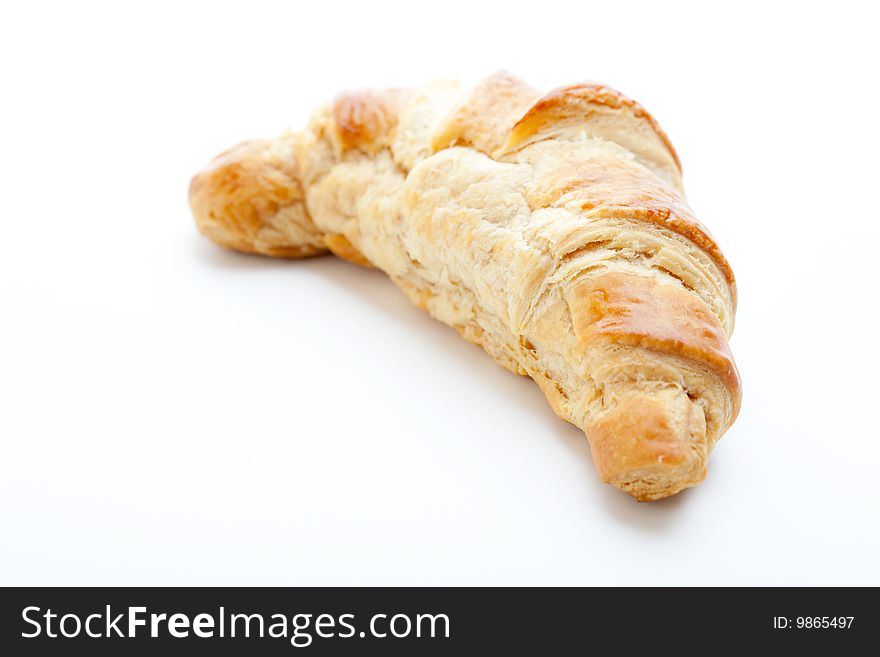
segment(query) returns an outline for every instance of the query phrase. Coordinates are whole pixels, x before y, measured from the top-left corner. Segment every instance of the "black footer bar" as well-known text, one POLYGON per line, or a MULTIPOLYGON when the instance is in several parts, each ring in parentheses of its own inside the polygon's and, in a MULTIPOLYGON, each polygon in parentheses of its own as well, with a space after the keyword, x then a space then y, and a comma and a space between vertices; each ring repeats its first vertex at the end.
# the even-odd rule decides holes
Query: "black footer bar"
POLYGON ((519 654, 555 654, 572 650, 601 651, 603 646, 626 652, 664 647, 679 654, 700 654, 720 648, 842 650, 864 648, 879 637, 880 609, 876 589, 800 588, 564 588, 507 588, 485 589, 441 588, 14 588, 0 590, 0 655, 65 654, 74 648, 91 655, 172 654, 387 654, 418 655, 449 654, 462 650, 510 651, 519 654))

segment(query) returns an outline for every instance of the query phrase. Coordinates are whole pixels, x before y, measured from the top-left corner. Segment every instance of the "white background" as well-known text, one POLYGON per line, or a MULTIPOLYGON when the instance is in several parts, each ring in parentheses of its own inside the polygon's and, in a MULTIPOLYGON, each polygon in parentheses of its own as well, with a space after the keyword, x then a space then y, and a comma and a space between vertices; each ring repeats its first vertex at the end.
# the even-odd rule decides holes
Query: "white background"
POLYGON ((426 4, 308 2, 23 4, 0 14, 0 182, 0 584, 880 584, 877 265, 880 250, 877 22, 864 4, 763 3, 720 9, 713 4, 447 1, 426 4), (744 380, 743 412, 713 454, 705 484, 665 502, 642 505, 596 480, 584 434, 555 418, 536 386, 501 369, 479 350, 411 306, 383 275, 328 258, 292 263, 226 253, 197 235, 186 202, 188 179, 217 152, 240 140, 300 127, 313 107, 345 88, 420 83, 436 77, 478 78, 503 67, 546 89, 588 78, 607 82, 643 103, 665 127, 682 157, 690 203, 723 246, 738 276, 740 303, 732 345, 744 380))

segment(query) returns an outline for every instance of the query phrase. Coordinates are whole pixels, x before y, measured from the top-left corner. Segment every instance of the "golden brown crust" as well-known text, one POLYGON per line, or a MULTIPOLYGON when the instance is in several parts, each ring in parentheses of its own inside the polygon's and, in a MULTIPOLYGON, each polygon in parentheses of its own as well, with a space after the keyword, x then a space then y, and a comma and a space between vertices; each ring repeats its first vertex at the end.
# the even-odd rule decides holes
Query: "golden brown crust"
POLYGON ((575 119, 586 120, 599 107, 615 110, 628 109, 636 119, 646 121, 664 145, 680 171, 681 165, 679 158, 667 135, 653 117, 638 103, 609 87, 596 83, 587 82, 554 89, 535 103, 513 128, 505 149, 512 150, 550 125, 575 119))
POLYGON ((191 181, 189 191, 190 205, 200 231, 214 241, 230 249, 279 257, 305 257, 325 252, 320 233, 308 216, 291 143, 280 140, 254 140, 242 143, 221 153, 191 181))
POLYGON ((719 377, 734 399, 734 407, 738 410, 741 393, 740 378, 723 329, 717 318, 699 298, 683 289, 658 282, 655 278, 622 273, 609 273, 594 277, 586 277, 567 290, 568 303, 571 310, 573 327, 582 349, 586 349, 592 342, 598 339, 654 351, 691 360, 713 372, 719 377))
POLYGON ((526 109, 539 95, 537 91, 520 79, 506 72, 501 71, 483 80, 452 112, 441 125, 432 141, 433 151, 437 151, 454 146, 468 146, 487 154, 491 154, 500 148, 506 140, 511 128, 526 109))
POLYGON ((708 452, 705 420, 701 409, 686 398, 660 399, 645 395, 635 395, 624 400, 586 429, 597 471, 601 480, 624 489, 640 501, 650 501, 671 495, 697 484, 705 478, 708 452))
POLYGON ((457 84, 435 84, 419 90, 347 93, 315 114, 304 133, 240 146, 222 155, 192 182, 191 202, 200 230, 223 246, 260 253, 298 256, 330 251, 344 259, 384 270, 415 304, 480 346, 502 366, 535 379, 558 415, 585 430, 600 477, 640 500, 660 499, 701 481, 709 451, 733 421, 740 403, 740 380, 726 339, 733 326, 735 287, 732 271, 714 240, 690 210, 683 195, 677 155, 655 121, 639 105, 602 85, 573 85, 540 98, 525 82, 497 73, 460 98, 457 84))
POLYGON ((379 91, 373 90, 362 90, 353 92, 342 93, 334 100, 332 112, 340 144, 344 150, 357 148, 372 154, 389 143, 397 123, 398 107, 401 93, 396 90, 379 91))
POLYGON ((736 302, 735 278, 731 267, 717 243, 708 230, 696 217, 680 192, 650 171, 631 162, 599 151, 573 160, 559 159, 544 169, 535 184, 529 191, 528 201, 533 209, 551 206, 564 198, 565 202, 578 201, 585 217, 597 219, 608 218, 636 219, 668 228, 688 239, 709 255, 721 271, 730 287, 732 299, 736 302))

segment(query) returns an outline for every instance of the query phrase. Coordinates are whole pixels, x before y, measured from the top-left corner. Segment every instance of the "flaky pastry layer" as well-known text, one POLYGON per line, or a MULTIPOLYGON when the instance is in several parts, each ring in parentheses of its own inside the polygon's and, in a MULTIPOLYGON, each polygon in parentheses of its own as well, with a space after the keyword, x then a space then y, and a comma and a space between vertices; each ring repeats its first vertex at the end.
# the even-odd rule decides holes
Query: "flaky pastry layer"
POLYGON ((453 82, 436 82, 420 88, 346 93, 317 111, 304 132, 242 144, 220 155, 191 182, 190 202, 199 230, 219 244, 237 250, 284 257, 303 257, 329 252, 357 264, 381 269, 421 308, 480 346, 502 366, 536 380, 557 415, 585 430, 600 477, 642 501, 664 498, 703 480, 709 451, 736 418, 741 397, 739 376, 727 341, 733 329, 736 294, 734 276, 718 245, 690 209, 682 191, 680 161, 664 131, 641 106, 606 86, 588 83, 561 88, 543 95, 514 76, 499 72, 470 89, 453 82))

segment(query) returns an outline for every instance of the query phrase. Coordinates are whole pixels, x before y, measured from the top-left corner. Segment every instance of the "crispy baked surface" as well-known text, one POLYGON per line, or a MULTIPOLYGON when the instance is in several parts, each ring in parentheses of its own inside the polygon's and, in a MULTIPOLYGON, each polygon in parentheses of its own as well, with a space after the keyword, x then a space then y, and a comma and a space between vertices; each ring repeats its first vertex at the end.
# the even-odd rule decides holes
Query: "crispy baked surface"
POLYGON ((329 251, 351 262, 384 270, 415 304, 481 347, 504 367, 535 379, 558 416, 585 430, 600 477, 642 501, 663 498, 702 481, 709 452, 737 415, 741 396, 739 376, 727 341, 734 327, 736 291, 732 270, 714 239, 691 211, 682 191, 679 157, 657 122, 638 104, 604 85, 585 83, 561 88, 544 95, 509 73, 498 73, 468 89, 454 82, 436 82, 420 88, 345 93, 316 112, 303 133, 244 143, 220 155, 191 181, 190 202, 199 230, 224 247, 282 257, 305 257, 329 251))

